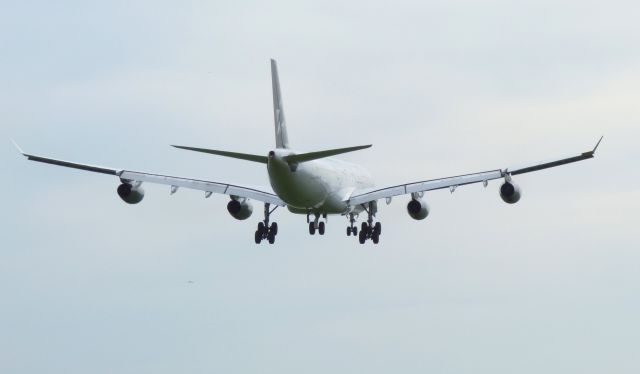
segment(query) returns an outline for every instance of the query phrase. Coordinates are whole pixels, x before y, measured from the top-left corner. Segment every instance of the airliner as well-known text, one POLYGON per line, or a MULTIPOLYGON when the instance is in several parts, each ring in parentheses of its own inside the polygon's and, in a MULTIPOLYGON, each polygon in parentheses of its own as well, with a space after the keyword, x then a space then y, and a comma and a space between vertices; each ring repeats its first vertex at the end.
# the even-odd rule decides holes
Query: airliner
POLYGON ((279 231, 277 222, 270 222, 271 215, 279 207, 285 207, 294 214, 306 215, 310 235, 325 233, 325 222, 328 215, 343 215, 348 219, 347 236, 356 236, 362 245, 369 240, 378 244, 383 227, 379 221, 375 222, 379 199, 389 204, 394 196, 408 195, 407 211, 409 216, 416 220, 424 220, 429 214, 429 208, 424 197, 426 192, 441 189, 448 189, 453 193, 457 187, 481 182, 486 188, 490 180, 502 179, 498 194, 505 203, 514 204, 520 200, 521 191, 512 178, 517 175, 593 158, 602 136, 592 150, 573 156, 511 169, 507 168, 381 187, 376 187, 370 174, 361 166, 336 159, 331 156, 369 148, 371 144, 343 148, 306 152, 300 152, 290 148, 276 61, 271 59, 271 70, 275 135, 275 148, 266 155, 250 154, 203 148, 172 145, 176 148, 265 164, 272 190, 265 188, 259 189, 241 185, 97 166, 44 157, 26 153, 14 142, 20 153, 29 160, 115 176, 119 178, 117 194, 127 204, 136 204, 142 201, 145 194, 142 185, 148 183, 170 186, 170 193, 174 194, 179 188, 198 190, 207 198, 215 193, 229 196, 227 207, 229 214, 237 220, 247 220, 253 213, 252 199, 263 204, 263 220, 258 222, 254 237, 256 245, 265 240, 272 245, 279 231), (365 216, 358 231, 357 223, 360 214, 365 216))

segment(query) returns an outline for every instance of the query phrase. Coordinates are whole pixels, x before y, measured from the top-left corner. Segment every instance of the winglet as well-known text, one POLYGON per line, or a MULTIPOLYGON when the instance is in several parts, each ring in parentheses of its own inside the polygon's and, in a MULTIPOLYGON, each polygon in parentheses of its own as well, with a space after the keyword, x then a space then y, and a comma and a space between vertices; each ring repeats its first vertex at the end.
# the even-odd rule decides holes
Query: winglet
POLYGON ((593 150, 582 153, 582 156, 587 158, 591 158, 594 157, 596 151, 603 138, 603 136, 600 137, 600 138, 593 149, 593 150))
POLYGON ((15 141, 15 140, 11 138, 10 141, 11 139, 11 141, 19 152, 23 155, 25 155, 25 153, 21 148, 15 141))
POLYGON ((591 152, 593 154, 595 154, 595 152, 603 138, 603 136, 600 137, 602 138, 600 138, 595 146, 591 152))

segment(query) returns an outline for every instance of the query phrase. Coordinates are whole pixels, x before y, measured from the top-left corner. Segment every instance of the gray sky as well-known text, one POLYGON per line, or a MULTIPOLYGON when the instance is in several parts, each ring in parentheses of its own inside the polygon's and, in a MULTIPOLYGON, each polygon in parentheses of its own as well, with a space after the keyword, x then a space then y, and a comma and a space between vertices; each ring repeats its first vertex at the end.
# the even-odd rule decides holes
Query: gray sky
POLYGON ((424 373, 637 373, 640 331, 638 226, 640 205, 638 162, 640 75, 640 5, 634 1, 463 1, 367 2, 279 2, 134 1, 91 3, 84 1, 3 1, 0 10, 0 129, 2 165, 0 283, 0 373, 212 373, 424 373), (308 236, 305 218, 277 210, 274 217, 281 227, 276 246, 252 244, 257 216, 239 223, 227 214, 223 195, 204 200, 201 193, 183 190, 171 197, 167 187, 148 185, 144 202, 130 207, 116 197, 117 179, 28 162, 17 155, 8 138, 13 137, 29 152, 102 165, 256 185, 269 184, 261 165, 171 149, 170 143, 266 154, 274 144, 269 63, 271 57, 278 59, 291 145, 301 151, 373 143, 375 148, 344 157, 367 166, 381 185, 504 167, 587 151, 602 133, 606 136, 594 160, 516 178, 525 193, 520 203, 510 207, 498 197, 498 183, 427 194, 432 214, 424 221, 412 221, 405 212, 406 196, 380 209, 384 230, 380 246, 362 245, 345 236, 346 219, 330 216, 325 237, 308 236))

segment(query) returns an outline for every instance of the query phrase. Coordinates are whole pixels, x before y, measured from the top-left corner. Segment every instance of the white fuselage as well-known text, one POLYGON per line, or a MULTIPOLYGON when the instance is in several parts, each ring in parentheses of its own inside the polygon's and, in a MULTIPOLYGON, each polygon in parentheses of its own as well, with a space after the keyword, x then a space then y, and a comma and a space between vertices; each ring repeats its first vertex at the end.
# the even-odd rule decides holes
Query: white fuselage
POLYGON ((354 211, 361 211, 361 207, 350 207, 346 202, 355 190, 362 190, 373 187, 373 181, 371 176, 362 166, 331 158, 327 158, 299 163, 292 167, 283 159, 289 155, 296 153, 290 149, 277 149, 269 153, 268 168, 270 183, 274 191, 288 206, 289 210, 295 213, 345 214, 354 211))

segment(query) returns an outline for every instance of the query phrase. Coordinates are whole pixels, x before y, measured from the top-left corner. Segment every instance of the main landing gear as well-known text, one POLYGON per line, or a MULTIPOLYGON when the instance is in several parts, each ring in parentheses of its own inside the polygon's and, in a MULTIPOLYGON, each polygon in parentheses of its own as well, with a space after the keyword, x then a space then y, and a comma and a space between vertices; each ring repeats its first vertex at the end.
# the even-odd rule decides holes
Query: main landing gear
POLYGON ((351 236, 353 233, 353 236, 357 236, 358 232, 358 230, 356 226, 354 226, 356 220, 353 213, 349 213, 349 219, 350 225, 351 226, 347 227, 346 233, 347 231, 347 236, 351 236))
MULTIPOLYGON (((314 213, 315 217, 314 221, 310 221, 309 219, 310 213, 308 213, 307 216, 307 221, 309 224, 309 233, 310 235, 314 235, 317 229, 319 235, 324 235, 325 231, 325 223, 324 221, 320 221, 320 213, 314 213)), ((325 212, 323 215, 322 213, 322 218, 326 220, 327 216, 325 212)))
POLYGON ((274 222, 269 225, 269 219, 271 214, 276 210, 278 206, 270 210, 270 203, 265 203, 264 209, 264 213, 265 217, 264 221, 258 223, 257 229, 255 233, 255 243, 258 244, 264 239, 268 240, 269 244, 273 244, 275 242, 275 238, 278 232, 278 226, 276 222, 274 222))
POLYGON ((381 223, 379 222, 373 223, 373 218, 375 214, 375 207, 373 202, 370 202, 365 209, 368 215, 367 222, 363 222, 361 226, 361 230, 359 234, 359 243, 364 244, 367 239, 371 239, 374 244, 378 244, 381 233, 381 223))

